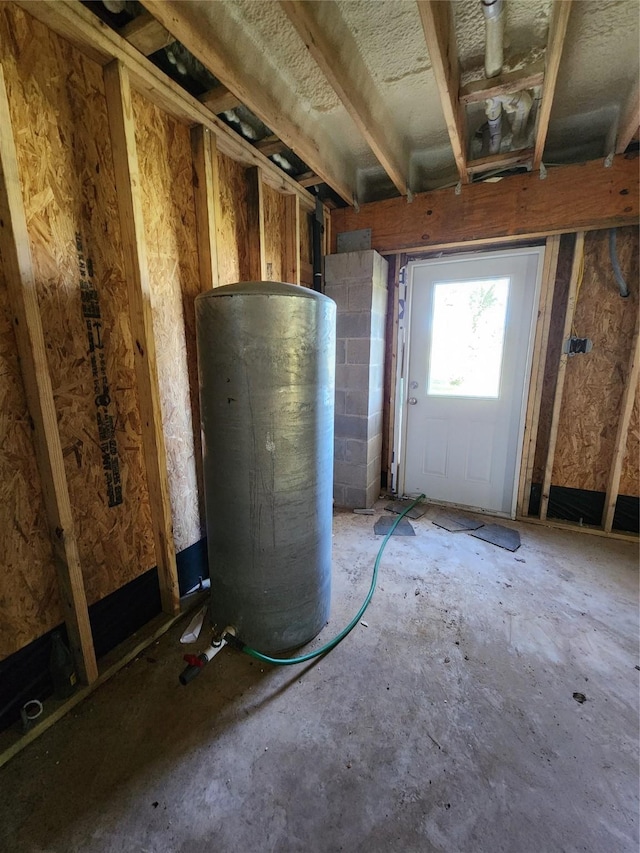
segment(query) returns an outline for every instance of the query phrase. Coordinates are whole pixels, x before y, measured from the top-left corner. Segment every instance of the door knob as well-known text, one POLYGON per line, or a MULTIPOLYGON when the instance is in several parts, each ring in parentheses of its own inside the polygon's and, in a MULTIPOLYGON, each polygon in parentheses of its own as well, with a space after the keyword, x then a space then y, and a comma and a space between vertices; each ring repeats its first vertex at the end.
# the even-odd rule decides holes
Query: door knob
POLYGON ((415 397, 409 397, 408 399, 408 403, 411 405, 416 405, 417 402, 417 398, 415 397))

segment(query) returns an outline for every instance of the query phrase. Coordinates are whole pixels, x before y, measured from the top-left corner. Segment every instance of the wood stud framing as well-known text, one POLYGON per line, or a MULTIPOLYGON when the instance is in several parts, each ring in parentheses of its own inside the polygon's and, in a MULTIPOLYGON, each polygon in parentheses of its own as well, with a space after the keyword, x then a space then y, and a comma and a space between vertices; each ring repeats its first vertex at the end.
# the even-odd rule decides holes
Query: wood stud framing
POLYGON ((248 267, 246 275, 248 281, 263 281, 267 279, 265 248, 265 234, 264 203, 261 171, 254 167, 246 170, 247 192, 247 207, 248 229, 249 233, 247 257, 248 267))
POLYGON ((165 448, 159 392, 151 304, 151 294, 147 263, 143 216, 143 210, 128 70, 117 60, 105 67, 104 79, 109 119, 129 303, 129 313, 134 346, 135 365, 142 419, 143 448, 149 488, 151 515, 163 612, 173 615, 179 611, 179 600, 175 548, 173 538, 165 448))
POLYGON ((285 281, 299 285, 301 284, 301 237, 300 233, 301 221, 301 216, 299 200, 296 196, 288 196, 285 202, 285 226, 283 256, 283 268, 285 281))
POLYGON ((534 152, 531 148, 517 151, 493 154, 467 163, 467 171, 469 175, 516 166, 532 162, 534 152))
POLYGON ((200 276, 202 290, 204 291, 217 287, 219 283, 217 225, 220 220, 219 200, 220 196, 216 138, 205 127, 197 126, 191 129, 191 137, 194 179, 194 194, 196 214, 200 276))
POLYGON ((18 6, 70 42, 94 61, 103 67, 116 58, 127 68, 132 87, 174 118, 190 126, 201 124, 215 134, 220 152, 247 166, 260 166, 265 182, 279 192, 299 195, 302 208, 309 211, 315 210, 315 199, 294 179, 279 169, 251 144, 232 131, 207 107, 172 80, 148 60, 141 53, 76 0, 58 0, 54 3, 43 0, 14 0, 18 6))
POLYGON ((221 84, 211 89, 199 98, 200 102, 214 113, 219 114, 234 109, 240 105, 241 101, 231 92, 221 84))
POLYGON ((352 188, 346 178, 346 165, 331 158, 327 149, 328 137, 321 146, 316 138, 311 138, 289 115, 284 113, 275 96, 264 88, 256 86, 253 76, 243 67, 234 63, 229 55, 227 44, 221 38, 218 28, 193 5, 175 0, 142 0, 144 6, 197 58, 235 95, 266 124, 271 127, 296 154, 343 198, 350 203, 352 196, 352 188))
POLYGON ((83 578, 75 532, 41 320, 16 153, 4 76, 0 66, 0 251, 6 271, 7 288, 26 396, 34 431, 34 443, 53 548, 61 599, 68 635, 76 666, 82 681, 88 685, 96 681, 98 674, 83 578))
MULTIPOLYGON (((549 441, 543 480, 540 510, 540 519, 545 520, 547 516, 554 460, 563 395, 568 355, 567 353, 562 352, 560 357, 552 413, 549 441)), ((577 232, 569 288, 562 340, 563 345, 570 336, 575 310, 577 288, 580 276, 584 253, 584 232, 577 232)))
POLYGON ((544 78, 544 62, 538 62, 522 70, 504 73, 490 79, 484 79, 470 83, 460 89, 459 98, 461 104, 466 105, 473 103, 481 103, 490 98, 514 93, 542 85, 544 78))
POLYGON ((525 421, 525 426, 517 502, 517 515, 527 515, 531 487, 544 377, 545 359, 547 351, 560 244, 560 236, 552 236, 547 239, 545 251, 540 298, 533 349, 531 377, 525 421))
POLYGON ((625 379, 625 387, 622 399, 614 448, 614 454, 607 485, 602 525, 605 532, 611 532, 619 489, 621 473, 626 449, 630 421, 638 385, 638 381, 640 366, 640 341, 639 330, 640 318, 636 312, 636 324, 627 373, 625 379))

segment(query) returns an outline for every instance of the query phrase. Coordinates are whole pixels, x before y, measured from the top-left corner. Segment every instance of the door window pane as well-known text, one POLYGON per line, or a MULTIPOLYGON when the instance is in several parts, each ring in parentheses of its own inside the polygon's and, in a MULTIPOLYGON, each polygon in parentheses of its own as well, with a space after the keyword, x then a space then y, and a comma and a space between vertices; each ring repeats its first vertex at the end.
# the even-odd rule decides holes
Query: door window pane
POLYGON ((499 398, 506 314, 510 280, 506 277, 493 279, 438 282, 434 283, 431 344, 428 383, 428 395, 499 398))

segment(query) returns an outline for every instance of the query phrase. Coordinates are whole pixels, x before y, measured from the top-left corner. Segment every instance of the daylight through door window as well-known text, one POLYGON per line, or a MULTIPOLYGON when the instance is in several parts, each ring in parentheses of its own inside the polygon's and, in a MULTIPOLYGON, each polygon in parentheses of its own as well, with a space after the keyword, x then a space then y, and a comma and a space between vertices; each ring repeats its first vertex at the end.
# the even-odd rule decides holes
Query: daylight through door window
POLYGON ((499 398, 502 366, 502 359, 510 279, 504 277, 494 279, 436 282, 434 286, 428 382, 428 394, 440 396, 480 397, 499 398))

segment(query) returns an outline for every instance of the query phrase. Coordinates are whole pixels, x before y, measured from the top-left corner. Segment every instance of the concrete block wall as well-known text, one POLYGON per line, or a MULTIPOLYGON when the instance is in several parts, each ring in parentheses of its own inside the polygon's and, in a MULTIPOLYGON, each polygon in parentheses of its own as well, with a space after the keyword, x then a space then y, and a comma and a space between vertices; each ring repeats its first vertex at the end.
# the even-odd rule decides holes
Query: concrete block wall
POLYGON ((379 495, 381 466, 383 396, 388 262, 374 250, 332 255, 325 258, 325 293, 337 303, 336 397, 335 405, 334 500, 336 505, 350 508, 371 507, 379 495))

